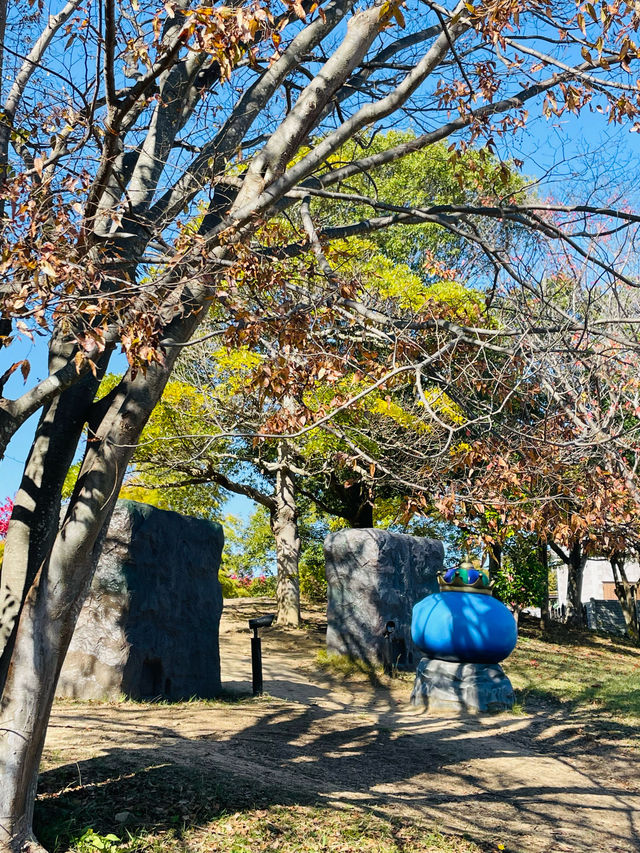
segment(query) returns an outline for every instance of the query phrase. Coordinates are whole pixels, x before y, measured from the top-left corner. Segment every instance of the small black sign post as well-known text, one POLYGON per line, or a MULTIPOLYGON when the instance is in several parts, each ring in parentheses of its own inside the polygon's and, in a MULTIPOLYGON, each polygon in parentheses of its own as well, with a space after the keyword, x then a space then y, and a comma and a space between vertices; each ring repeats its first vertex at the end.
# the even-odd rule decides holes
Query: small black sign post
POLYGON ((261 647, 261 639, 258 634, 258 628, 270 627, 275 617, 275 614, 264 614, 266 615, 249 620, 249 628, 254 632, 251 638, 252 676, 252 690, 254 696, 262 695, 263 691, 262 656, 261 647))
POLYGON ((384 642, 383 647, 383 668, 386 675, 394 678, 395 672, 395 668, 393 636, 395 629, 395 622, 391 620, 386 623, 383 635, 384 642))

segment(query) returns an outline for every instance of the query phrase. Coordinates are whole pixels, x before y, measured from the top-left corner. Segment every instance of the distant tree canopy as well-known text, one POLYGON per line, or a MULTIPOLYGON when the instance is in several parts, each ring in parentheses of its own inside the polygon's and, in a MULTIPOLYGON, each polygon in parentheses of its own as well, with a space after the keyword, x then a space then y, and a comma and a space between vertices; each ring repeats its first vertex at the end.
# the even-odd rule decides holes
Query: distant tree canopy
MULTIPOLYGON (((551 542, 571 568, 573 611, 578 612, 582 567, 588 554, 635 548, 634 492, 624 471, 634 470, 633 436, 637 431, 637 384, 634 377, 635 326, 621 323, 610 295, 561 270, 543 281, 534 304, 513 289, 497 296, 489 281, 487 259, 460 237, 431 223, 399 225, 363 237, 338 234, 324 245, 322 259, 310 247, 286 262, 278 257, 279 246, 293 232, 294 220, 283 218, 261 232, 275 255, 267 269, 276 288, 265 291, 259 275, 237 279, 225 302, 203 327, 207 341, 187 349, 175 368, 180 384, 171 383, 134 457, 139 483, 164 482, 162 494, 178 494, 167 484, 183 482, 188 489, 226 488, 260 501, 273 515, 283 433, 297 428, 301 435, 286 438, 286 464, 297 501, 311 499, 319 510, 358 526, 373 526, 375 501, 400 496, 407 499, 406 511, 436 512, 491 549, 530 531, 551 542), (360 309, 368 323, 359 328, 350 314, 337 311, 282 337, 280 319, 291 311, 293 293, 329 263, 348 305, 361 298, 360 309), (385 316, 407 331, 400 348, 417 347, 427 367, 388 374, 376 370, 375 361, 386 371, 399 340, 374 324, 385 316), (516 353, 507 346, 506 322, 524 330, 530 322, 548 322, 559 309, 566 321, 550 339, 545 326, 516 353), (229 308, 246 322, 261 314, 261 335, 229 338, 219 318, 229 308), (467 329, 452 346, 440 330, 467 329), (594 326, 587 333, 576 326, 588 313, 594 326), (480 358, 474 335, 486 334, 480 358), (596 432, 617 440, 603 445, 596 432)), ((454 156, 442 144, 384 166, 375 176, 376 192, 391 200, 419 206, 428 194, 439 206, 536 201, 520 175, 483 149, 454 156)), ((364 215, 363 195, 374 179, 366 174, 352 176, 346 199, 312 198, 307 213, 326 223, 364 215)), ((495 223, 501 245, 522 252, 531 242, 520 222, 495 223)), ((360 141, 373 156, 416 139, 412 134, 391 132, 360 141)), ((514 604, 539 598, 538 565, 532 557, 530 589, 510 592, 514 604)), ((631 287, 619 288, 628 311, 638 302, 631 287)), ((337 167, 352 155, 348 146, 334 158, 337 167)), ((289 550, 292 575, 301 556, 289 550)))

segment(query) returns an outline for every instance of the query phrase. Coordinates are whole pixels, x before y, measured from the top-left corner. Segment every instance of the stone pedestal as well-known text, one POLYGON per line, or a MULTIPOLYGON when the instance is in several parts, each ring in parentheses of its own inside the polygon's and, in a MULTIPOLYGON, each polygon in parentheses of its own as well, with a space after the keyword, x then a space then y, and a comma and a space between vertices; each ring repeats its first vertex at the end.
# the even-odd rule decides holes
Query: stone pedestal
POLYGON ((439 541, 376 529, 349 529, 330 534, 324 541, 328 595, 327 648, 329 652, 363 660, 373 666, 378 665, 384 658, 383 635, 387 621, 395 622, 391 653, 394 665, 411 671, 422 653, 413 643, 411 637, 412 609, 414 602, 437 590, 437 573, 442 569, 444 554, 443 544, 439 541))
POLYGON ((122 695, 135 699, 187 699, 194 695, 203 698, 215 697, 221 690, 218 636, 223 603, 218 574, 223 544, 223 532, 220 524, 159 509, 129 500, 117 502, 89 594, 82 608, 60 677, 56 695, 81 699, 116 699, 122 695))
POLYGON ((512 709, 515 699, 512 685, 499 664, 484 664, 451 662, 434 659, 422 658, 418 664, 414 686, 411 696, 411 704, 435 711, 474 712, 497 712, 512 709))

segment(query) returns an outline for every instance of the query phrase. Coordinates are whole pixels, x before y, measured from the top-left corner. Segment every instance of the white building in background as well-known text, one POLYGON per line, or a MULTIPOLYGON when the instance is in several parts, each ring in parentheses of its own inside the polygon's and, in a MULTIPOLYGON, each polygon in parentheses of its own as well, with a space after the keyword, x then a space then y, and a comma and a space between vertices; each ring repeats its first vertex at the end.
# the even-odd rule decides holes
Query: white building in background
MULTIPOLYGON (((584 604, 592 599, 617 601, 614 585, 614 578, 611 566, 607 559, 591 559, 586 562, 584 569, 581 600, 584 604)), ((561 562, 556 565, 558 595, 557 602, 558 606, 566 605, 567 599, 567 589, 568 567, 561 562)), ((626 562, 625 567, 626 574, 629 582, 637 582, 640 578, 640 565, 635 562, 626 562)))

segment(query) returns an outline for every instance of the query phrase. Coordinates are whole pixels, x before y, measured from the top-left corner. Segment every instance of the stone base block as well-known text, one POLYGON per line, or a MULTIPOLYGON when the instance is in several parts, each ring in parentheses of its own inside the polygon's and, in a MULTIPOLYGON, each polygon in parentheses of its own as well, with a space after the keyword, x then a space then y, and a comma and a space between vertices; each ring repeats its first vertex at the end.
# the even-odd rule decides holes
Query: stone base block
POLYGON ((418 664, 414 686, 410 699, 413 705, 436 711, 471 712, 495 712, 512 709, 515 699, 514 693, 511 683, 499 664, 459 663, 426 658, 422 658, 418 664))

